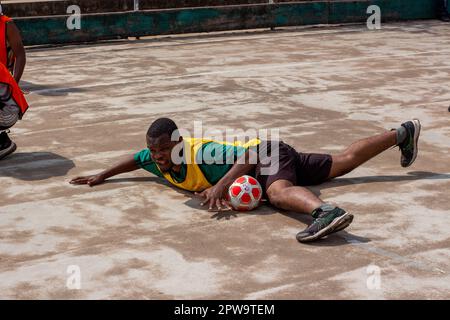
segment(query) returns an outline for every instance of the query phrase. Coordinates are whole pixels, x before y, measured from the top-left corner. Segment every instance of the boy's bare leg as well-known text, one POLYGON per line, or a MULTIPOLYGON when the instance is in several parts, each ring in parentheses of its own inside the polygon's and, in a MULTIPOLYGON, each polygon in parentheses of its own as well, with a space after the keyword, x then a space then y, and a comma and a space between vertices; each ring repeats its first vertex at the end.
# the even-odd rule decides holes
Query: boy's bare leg
MULTIPOLYGON (((287 210, 304 213, 311 213, 315 219, 313 223, 303 231, 297 234, 297 240, 303 242, 315 240, 329 234, 346 228, 353 221, 353 216, 342 209, 325 203, 306 188, 298 186, 294 186, 290 181, 284 180, 278 180, 271 184, 266 192, 271 203, 277 207, 287 210)), ((331 179, 346 174, 377 155, 393 146, 398 145, 402 151, 401 164, 404 168, 410 165, 414 162, 417 152, 418 139, 420 132, 420 123, 417 119, 403 123, 398 129, 390 131, 371 137, 359 140, 350 145, 344 152, 332 156, 332 164, 328 178, 331 179)))
POLYGON ((277 180, 271 184, 267 190, 267 194, 271 204, 281 209, 293 211, 300 213, 306 213, 310 214, 317 208, 325 203, 305 187, 295 186, 289 180, 277 180))
POLYGON ((398 129, 385 132, 381 134, 367 138, 359 140, 350 145, 346 150, 341 153, 332 156, 332 165, 328 179, 330 179, 344 175, 386 150, 394 146, 398 145, 402 153, 401 164, 404 168, 410 166, 415 160, 418 150, 418 140, 421 128, 420 121, 416 119, 403 123, 398 129))
POLYGON ((367 161, 393 146, 397 145, 397 136, 396 131, 389 131, 384 133, 357 141, 352 144, 343 152, 332 156, 332 165, 328 179, 330 179, 344 175, 350 172, 367 161))

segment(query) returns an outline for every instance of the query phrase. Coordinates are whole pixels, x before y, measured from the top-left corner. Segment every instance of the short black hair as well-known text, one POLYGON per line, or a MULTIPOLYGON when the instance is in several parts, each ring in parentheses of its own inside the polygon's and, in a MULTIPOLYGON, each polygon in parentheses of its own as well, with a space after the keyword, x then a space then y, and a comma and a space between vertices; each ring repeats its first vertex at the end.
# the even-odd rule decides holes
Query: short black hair
POLYGON ((155 138, 159 137, 164 134, 168 134, 169 137, 172 137, 173 132, 177 130, 178 130, 178 128, 174 121, 168 118, 160 118, 156 120, 150 125, 150 126, 147 132, 147 136, 151 138, 155 138))

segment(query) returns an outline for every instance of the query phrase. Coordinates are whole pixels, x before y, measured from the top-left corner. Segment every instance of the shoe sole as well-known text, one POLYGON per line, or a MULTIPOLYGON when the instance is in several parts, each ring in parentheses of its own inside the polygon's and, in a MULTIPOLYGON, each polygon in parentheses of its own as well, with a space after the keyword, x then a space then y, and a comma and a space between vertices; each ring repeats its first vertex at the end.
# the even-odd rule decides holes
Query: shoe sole
POLYGON ((17 147, 17 146, 13 141, 11 145, 11 146, 6 149, 1 151, 0 154, 0 160, 4 159, 6 157, 16 151, 17 147))
POLYGON ((350 214, 348 219, 345 221, 339 226, 338 226, 334 229, 332 233, 335 233, 343 230, 347 228, 353 221, 354 216, 350 214))
POLYGON ((322 234, 321 238, 325 237, 331 234, 336 233, 345 229, 351 224, 354 218, 355 217, 351 214, 349 214, 345 219, 341 220, 339 224, 335 225, 334 228, 330 229, 326 233, 322 234))
POLYGON ((300 242, 308 242, 316 240, 321 238, 332 233, 343 230, 344 229, 350 225, 353 220, 354 216, 353 215, 346 212, 346 213, 339 217, 335 219, 326 227, 321 230, 315 234, 301 239, 296 239, 300 242))
POLYGON ((417 119, 413 119, 412 121, 414 125, 415 130, 414 131, 414 150, 412 160, 407 164, 409 165, 404 166, 405 168, 411 166, 414 162, 416 159, 418 152, 418 140, 420 133, 421 129, 421 125, 419 120, 417 119))

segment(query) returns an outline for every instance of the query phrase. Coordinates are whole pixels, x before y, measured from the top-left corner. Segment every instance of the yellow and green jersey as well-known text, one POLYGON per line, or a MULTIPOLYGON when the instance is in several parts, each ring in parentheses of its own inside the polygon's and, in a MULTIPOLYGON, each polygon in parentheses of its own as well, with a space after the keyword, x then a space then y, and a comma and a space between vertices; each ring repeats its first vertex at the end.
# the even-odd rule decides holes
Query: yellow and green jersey
POLYGON ((151 158, 151 153, 149 149, 145 149, 135 154, 134 158, 137 165, 141 168, 167 180, 176 186, 189 191, 201 191, 217 183, 231 168, 237 159, 242 156, 249 147, 258 145, 260 141, 256 139, 250 141, 244 144, 240 142, 230 143, 204 139, 184 138, 184 150, 191 151, 184 154, 191 158, 191 161, 182 164, 180 172, 175 172, 171 171, 166 173, 161 172, 157 165, 151 158))

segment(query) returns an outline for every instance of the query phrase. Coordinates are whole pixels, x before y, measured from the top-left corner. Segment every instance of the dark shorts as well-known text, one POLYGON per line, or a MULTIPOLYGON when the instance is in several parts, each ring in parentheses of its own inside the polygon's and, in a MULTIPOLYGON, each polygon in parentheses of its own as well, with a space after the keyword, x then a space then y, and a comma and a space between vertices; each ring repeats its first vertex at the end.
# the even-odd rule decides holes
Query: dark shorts
POLYGON ((287 180, 298 186, 305 186, 316 185, 327 181, 332 165, 332 157, 328 154, 302 153, 298 152, 292 147, 280 140, 278 150, 279 156, 272 159, 271 155, 277 153, 274 151, 273 142, 263 142, 259 148, 261 159, 257 165, 255 171, 255 177, 260 183, 265 193, 271 184, 278 180, 287 180), (267 174, 272 165, 273 170, 267 174), (278 171, 276 169, 278 163, 278 171))

